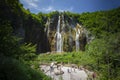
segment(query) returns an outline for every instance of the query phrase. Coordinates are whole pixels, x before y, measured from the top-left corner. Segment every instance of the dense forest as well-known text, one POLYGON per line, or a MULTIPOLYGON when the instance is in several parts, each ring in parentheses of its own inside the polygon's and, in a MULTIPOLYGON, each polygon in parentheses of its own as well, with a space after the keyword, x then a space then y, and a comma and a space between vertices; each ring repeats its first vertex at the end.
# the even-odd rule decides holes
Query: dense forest
POLYGON ((83 13, 81 14, 69 12, 64 12, 62 13, 57 11, 51 12, 47 14, 43 13, 34 14, 29 11, 29 9, 24 9, 22 4, 17 0, 1 0, 0 3, 0 80, 51 80, 51 78, 45 75, 43 72, 39 70, 39 63, 45 61, 43 62, 48 62, 48 63, 54 60, 58 62, 61 62, 68 63, 68 61, 75 64, 80 65, 86 66, 89 69, 93 70, 97 72, 99 76, 99 80, 120 80, 120 26, 119 28, 120 22, 120 8, 112 9, 114 10, 104 11, 99 11, 90 13, 90 12, 83 13), (45 25, 48 19, 57 16, 61 15, 59 14, 63 14, 69 17, 70 17, 74 18, 77 23, 79 23, 85 28, 90 31, 92 35, 94 35, 95 38, 88 44, 86 44, 85 49, 84 51, 76 52, 66 52, 60 55, 58 54, 41 54, 39 53, 44 53, 50 51, 49 45, 44 43, 48 43, 47 36, 45 32, 46 25, 45 27, 45 25))

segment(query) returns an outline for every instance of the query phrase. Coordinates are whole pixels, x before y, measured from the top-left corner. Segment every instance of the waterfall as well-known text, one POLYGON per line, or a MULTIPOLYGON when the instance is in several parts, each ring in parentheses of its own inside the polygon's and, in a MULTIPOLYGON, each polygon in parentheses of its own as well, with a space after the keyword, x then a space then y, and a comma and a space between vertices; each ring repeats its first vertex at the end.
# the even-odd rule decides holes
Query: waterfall
POLYGON ((76 51, 79 51, 80 47, 79 37, 80 35, 80 30, 79 29, 75 29, 76 33, 76 38, 75 36, 76 42, 76 51))
POLYGON ((63 52, 63 48, 64 44, 63 45, 64 40, 65 28, 64 15, 62 15, 62 33, 61 31, 62 39, 62 50, 63 52))
POLYGON ((62 37, 60 31, 60 15, 59 18, 57 27, 56 38, 56 51, 58 52, 62 52, 62 37))
POLYGON ((47 37, 49 37, 50 29, 50 19, 48 19, 46 24, 47 26, 47 37))

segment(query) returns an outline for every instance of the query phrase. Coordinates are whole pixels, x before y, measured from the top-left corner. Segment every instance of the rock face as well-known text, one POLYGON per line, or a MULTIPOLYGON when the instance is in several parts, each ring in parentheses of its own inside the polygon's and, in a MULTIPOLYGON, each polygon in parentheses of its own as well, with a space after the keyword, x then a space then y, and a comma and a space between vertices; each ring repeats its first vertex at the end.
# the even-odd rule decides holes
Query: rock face
MULTIPOLYGON (((31 44, 38 46, 36 48, 36 52, 39 53, 44 53, 50 51, 50 49, 46 33, 44 31, 44 25, 41 24, 38 20, 34 19, 33 18, 31 15, 26 17, 28 18, 26 19, 24 19, 24 16, 22 21, 21 24, 19 20, 20 25, 19 23, 18 27, 16 27, 14 28, 14 32, 15 36, 22 38, 23 39, 19 42, 24 43, 33 43, 31 44)), ((13 23, 15 23, 14 21, 13 23)))
POLYGON ((38 53, 53 52, 57 52, 55 51, 61 52, 66 51, 64 52, 78 51, 82 50, 83 51, 85 50, 85 46, 90 40, 90 36, 89 38, 88 33, 86 29, 84 28, 79 24, 77 22, 74 18, 68 16, 63 14, 57 14, 59 15, 54 15, 50 18, 46 18, 42 24, 37 20, 35 19, 33 19, 33 17, 29 15, 28 14, 27 19, 24 19, 24 17, 18 19, 17 23, 13 22, 14 25, 18 25, 18 27, 15 27, 14 30, 14 34, 17 36, 22 38, 22 41, 20 42, 23 42, 35 44, 37 45, 36 52, 38 53), (58 23, 59 25, 59 32, 58 29, 58 23), (62 48, 59 50, 57 49, 62 48), (59 42, 57 41, 60 41, 60 44, 59 42), (59 43, 59 45, 57 44, 59 43))
POLYGON ((85 46, 91 39, 88 34, 88 31, 78 23, 77 22, 76 20, 71 17, 66 16, 68 15, 61 14, 57 14, 59 15, 54 15, 50 18, 47 19, 47 17, 44 21, 45 26, 43 25, 38 21, 34 19, 33 20, 31 16, 30 15, 27 19, 27 20, 24 21, 20 20, 22 21, 19 26, 20 27, 15 28, 14 30, 15 35, 19 36, 19 37, 23 38, 22 42, 30 43, 35 44, 37 45, 36 52, 38 53, 53 52, 57 52, 55 51, 61 52, 66 51, 64 52, 78 51, 82 50, 83 51, 85 50, 85 46), (59 33, 58 30, 58 22, 59 24, 59 33), (58 41, 60 40, 61 41, 60 44, 58 41), (56 50, 59 48, 61 48, 60 50, 56 50), (58 42, 59 44, 58 46, 58 42))
POLYGON ((62 48, 61 52, 64 51, 68 51, 66 52, 70 51, 68 52, 74 51, 78 51, 82 50, 83 51, 85 50, 85 46, 87 43, 87 39, 88 33, 87 35, 87 30, 81 26, 81 25, 76 22, 71 18, 62 14, 61 15, 54 16, 53 17, 48 19, 46 23, 46 28, 45 30, 47 35, 49 46, 50 44, 49 48, 50 46, 50 51, 57 51, 57 42, 58 40, 56 38, 56 33, 58 29, 57 30, 57 25, 59 24, 58 20, 59 22, 59 16, 60 16, 60 27, 59 34, 60 32, 62 39, 62 43, 61 41, 62 48))

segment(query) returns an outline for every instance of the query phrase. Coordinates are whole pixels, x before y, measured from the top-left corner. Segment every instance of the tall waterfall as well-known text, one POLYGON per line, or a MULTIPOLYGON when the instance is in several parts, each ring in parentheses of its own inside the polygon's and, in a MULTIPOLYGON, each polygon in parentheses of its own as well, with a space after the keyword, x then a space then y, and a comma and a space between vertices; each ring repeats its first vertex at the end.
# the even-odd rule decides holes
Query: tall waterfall
POLYGON ((57 27, 56 38, 56 51, 58 52, 62 52, 62 37, 60 31, 60 15, 59 18, 57 27))
POLYGON ((47 37, 49 37, 50 29, 50 19, 48 19, 46 24, 47 26, 47 37))
POLYGON ((62 15, 62 33, 61 31, 62 37, 62 50, 63 52, 63 48, 64 44, 63 45, 64 39, 65 28, 64 15, 62 15))
POLYGON ((76 38, 75 36, 76 42, 76 51, 79 51, 80 47, 79 37, 80 35, 80 30, 79 29, 75 29, 76 33, 76 38))

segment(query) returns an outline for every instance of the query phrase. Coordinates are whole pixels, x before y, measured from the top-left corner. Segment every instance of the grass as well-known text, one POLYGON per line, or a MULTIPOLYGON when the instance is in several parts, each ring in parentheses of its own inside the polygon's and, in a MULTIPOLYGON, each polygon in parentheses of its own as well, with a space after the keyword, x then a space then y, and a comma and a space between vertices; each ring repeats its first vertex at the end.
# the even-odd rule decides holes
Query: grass
POLYGON ((39 56, 35 59, 34 63, 42 64, 43 63, 48 63, 48 64, 54 61, 58 62, 56 63, 61 63, 61 62, 66 64, 70 63, 68 64, 75 64, 79 66, 82 65, 82 66, 91 65, 91 63, 95 60, 91 59, 91 58, 87 53, 83 52, 63 52, 65 53, 61 53, 49 54, 43 54, 37 55, 39 56))

